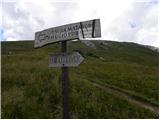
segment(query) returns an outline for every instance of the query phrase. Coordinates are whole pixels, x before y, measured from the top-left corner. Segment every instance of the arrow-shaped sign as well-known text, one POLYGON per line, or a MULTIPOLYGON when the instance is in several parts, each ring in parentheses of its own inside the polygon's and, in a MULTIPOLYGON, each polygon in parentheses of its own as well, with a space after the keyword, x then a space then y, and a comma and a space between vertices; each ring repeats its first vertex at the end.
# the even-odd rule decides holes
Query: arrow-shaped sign
POLYGON ((62 42, 62 41, 78 39, 79 37, 79 32, 80 30, 80 35, 84 37, 82 38, 90 38, 101 37, 101 32, 100 19, 96 19, 92 20, 86 21, 74 23, 61 26, 51 28, 40 31, 35 33, 35 41, 34 46, 35 48, 44 46, 45 45, 51 43, 58 42, 62 42))
POLYGON ((79 65, 84 59, 78 52, 73 52, 75 53, 63 53, 58 55, 56 54, 52 54, 49 59, 49 67, 75 67, 79 65))

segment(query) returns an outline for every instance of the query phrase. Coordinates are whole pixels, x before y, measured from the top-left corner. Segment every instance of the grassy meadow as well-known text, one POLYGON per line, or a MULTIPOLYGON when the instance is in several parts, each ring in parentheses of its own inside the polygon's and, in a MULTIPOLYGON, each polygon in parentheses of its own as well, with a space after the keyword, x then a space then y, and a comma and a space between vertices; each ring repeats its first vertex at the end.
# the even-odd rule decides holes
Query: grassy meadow
MULTIPOLYGON (((138 101, 143 101, 142 104, 146 103, 158 108, 159 104, 159 73, 158 69, 159 65, 159 52, 150 49, 144 46, 133 43, 118 42, 108 41, 104 42, 94 41, 96 48, 89 47, 79 41, 77 42, 68 41, 68 52, 78 51, 85 59, 78 67, 73 68, 69 68, 69 86, 70 94, 69 92, 70 118, 108 118, 112 119, 121 118, 123 119, 128 118, 158 118, 158 113, 145 108, 136 104, 121 96, 117 96, 100 87, 95 86, 94 84, 119 91, 132 97, 138 101)), ((21 41, 17 42, 2 42, 1 45, 1 118, 13 118, 62 118, 61 74, 61 68, 48 68, 49 54, 54 53, 60 53, 60 44, 56 43, 37 49, 33 49, 34 41, 21 41)))

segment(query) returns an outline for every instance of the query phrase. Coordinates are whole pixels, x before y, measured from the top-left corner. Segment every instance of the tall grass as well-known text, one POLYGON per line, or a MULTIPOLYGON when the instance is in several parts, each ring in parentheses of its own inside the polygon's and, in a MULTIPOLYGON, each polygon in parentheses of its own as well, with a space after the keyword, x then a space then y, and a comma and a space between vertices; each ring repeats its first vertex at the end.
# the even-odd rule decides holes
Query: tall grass
MULTIPOLYGON (((71 118, 158 118, 157 114, 131 103, 121 98, 108 93, 101 89, 94 86, 89 82, 87 80, 99 81, 114 86, 133 92, 147 99, 151 102, 158 104, 158 72, 157 53, 151 51, 145 48, 138 47, 132 44, 129 48, 128 45, 109 42, 110 46, 103 46, 96 42, 95 43, 97 49, 88 48, 81 43, 73 43, 69 42, 68 47, 69 47, 68 51, 78 51, 85 57, 85 61, 77 68, 69 68, 70 94, 69 101, 71 118), (135 58, 136 55, 141 55, 141 58, 135 58), (121 55, 123 51, 125 51, 125 55, 121 55), (132 51, 132 53, 127 53, 127 51, 132 51), (115 52, 118 47, 119 51, 115 52), (140 60, 144 62, 136 62, 140 60), (135 51, 141 51, 138 53, 135 51)), ((59 53, 60 49, 58 44, 51 45, 40 49, 33 49, 32 42, 9 42, 7 43, 2 43, 2 74, 1 78, 2 100, 2 118, 62 118, 61 83, 61 68, 48 68, 49 53, 59 53)))

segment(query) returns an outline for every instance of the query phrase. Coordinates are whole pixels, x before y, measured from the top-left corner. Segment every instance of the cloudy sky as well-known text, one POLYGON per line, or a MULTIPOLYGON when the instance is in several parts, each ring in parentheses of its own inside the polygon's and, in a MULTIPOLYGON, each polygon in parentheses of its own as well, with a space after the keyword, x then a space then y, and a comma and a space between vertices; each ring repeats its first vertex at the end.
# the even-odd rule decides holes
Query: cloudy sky
POLYGON ((126 41, 139 43, 148 45, 157 46, 159 42, 158 39, 158 0, 0 0, 0 12, 1 16, 0 23, 0 37, 1 41, 29 40, 33 40, 35 32, 48 28, 62 25, 71 23, 100 18, 101 22, 102 39, 108 40, 121 41, 126 41))

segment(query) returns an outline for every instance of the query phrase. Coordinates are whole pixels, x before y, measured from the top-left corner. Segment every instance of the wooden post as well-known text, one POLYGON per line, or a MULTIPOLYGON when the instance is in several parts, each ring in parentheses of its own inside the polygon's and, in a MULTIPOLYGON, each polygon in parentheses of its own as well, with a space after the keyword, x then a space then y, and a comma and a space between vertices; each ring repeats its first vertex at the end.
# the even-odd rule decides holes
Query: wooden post
MULTIPOLYGON (((69 87, 68 72, 68 68, 66 67, 62 67, 62 99, 63 113, 63 119, 69 119, 69 100, 68 102, 69 98, 69 87)), ((62 54, 67 52, 67 41, 62 41, 61 44, 61 50, 62 54)))

